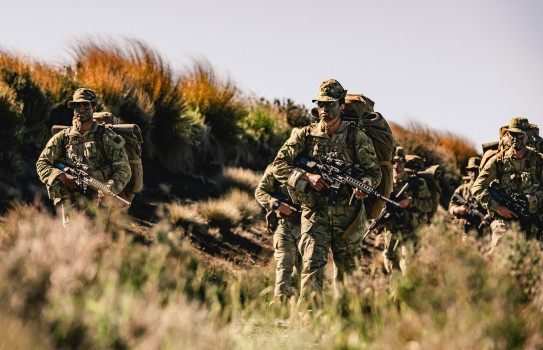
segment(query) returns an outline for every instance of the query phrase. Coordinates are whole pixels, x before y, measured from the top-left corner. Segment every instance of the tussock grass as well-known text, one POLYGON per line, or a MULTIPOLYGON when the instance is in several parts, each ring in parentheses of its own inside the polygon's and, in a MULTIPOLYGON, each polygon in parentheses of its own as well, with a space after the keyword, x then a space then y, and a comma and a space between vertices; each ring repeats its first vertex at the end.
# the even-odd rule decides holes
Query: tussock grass
POLYGON ((233 207, 238 209, 240 213, 243 222, 247 224, 252 222, 260 215, 262 211, 261 207, 255 199, 253 194, 251 195, 244 191, 238 189, 234 189, 229 192, 225 195, 225 200, 229 202, 233 207))
POLYGON ((263 174, 256 172, 249 169, 241 168, 228 167, 223 169, 221 176, 216 180, 217 184, 225 191, 236 188, 244 191, 252 195, 254 192, 263 174))
POLYGON ((229 200, 222 198, 220 199, 211 199, 200 204, 200 212, 208 222, 210 226, 218 227, 225 230, 231 229, 239 225, 242 219, 241 213, 239 209, 233 206, 229 200))
POLYGON ((259 266, 234 274, 206 267, 165 220, 154 227, 151 234, 157 238, 148 246, 135 244, 118 232, 114 241, 83 217, 75 218, 68 232, 61 228, 60 218, 53 218, 30 207, 22 206, 10 212, 2 221, 18 224, 3 225, 13 239, 0 247, 0 305, 6 317, 0 319, 8 327, 20 327, 31 319, 37 330, 33 339, 57 347, 96 348, 154 348, 217 349, 244 348, 275 349, 278 345, 285 349, 312 348, 320 349, 341 348, 432 348, 447 349, 470 348, 540 348, 543 344, 543 327, 541 281, 542 253, 537 242, 525 240, 513 230, 505 236, 500 254, 491 261, 480 254, 474 242, 462 242, 458 231, 439 218, 419 232, 422 238, 419 252, 411 253, 409 267, 405 276, 395 272, 391 278, 379 274, 368 276, 358 270, 334 293, 330 280, 325 281, 322 307, 308 312, 291 307, 280 319, 267 305, 271 298, 274 278, 273 266, 259 266))

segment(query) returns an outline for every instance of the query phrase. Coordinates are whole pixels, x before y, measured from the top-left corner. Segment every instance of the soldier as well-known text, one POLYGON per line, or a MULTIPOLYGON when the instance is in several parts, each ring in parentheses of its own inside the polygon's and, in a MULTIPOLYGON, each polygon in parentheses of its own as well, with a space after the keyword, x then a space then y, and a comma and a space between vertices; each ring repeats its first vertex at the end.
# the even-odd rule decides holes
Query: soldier
POLYGON ((417 177, 414 181, 412 186, 398 198, 397 195, 400 191, 408 182, 412 176, 416 176, 413 171, 423 165, 413 166, 414 170, 406 167, 406 157, 405 150, 401 147, 397 147, 393 160, 393 179, 394 183, 392 195, 399 203, 402 209, 391 214, 385 224, 385 248, 383 254, 385 270, 389 273, 394 269, 400 269, 405 275, 407 266, 407 243, 411 241, 416 249, 418 243, 418 239, 416 233, 416 229, 424 224, 428 224, 428 215, 432 210, 432 204, 431 193, 425 179, 417 177))
POLYGON ((106 184, 109 189, 116 194, 120 193, 130 179, 131 173, 127 155, 124 146, 124 140, 114 132, 98 124, 92 117, 97 108, 97 96, 91 89, 79 88, 74 93, 73 100, 68 102, 68 107, 73 108, 74 112, 73 125, 65 130, 54 135, 48 142, 41 154, 36 165, 40 180, 46 185, 50 199, 54 199, 54 205, 61 205, 64 227, 68 226, 70 210, 74 207, 86 210, 88 199, 94 200, 108 211, 103 195, 89 190, 85 197, 78 190, 80 185, 73 176, 64 172, 54 165, 59 161, 71 167, 83 170, 95 179, 106 184))
POLYGON ((302 233, 299 247, 303 260, 300 302, 306 299, 310 294, 318 303, 322 291, 324 269, 327 262, 329 249, 331 248, 335 267, 334 276, 336 282, 342 283, 345 275, 358 267, 361 255, 362 228, 366 220, 363 203, 359 199, 365 196, 362 191, 355 190, 356 203, 351 203, 350 198, 353 193, 343 185, 339 190, 337 206, 328 206, 327 189, 331 186, 318 174, 314 174, 295 168, 295 160, 300 156, 306 156, 321 161, 329 155, 344 162, 345 171, 357 169, 363 170, 363 175, 359 177, 362 181, 374 187, 380 183, 381 172, 371 140, 356 126, 341 120, 340 114, 344 107, 344 99, 346 92, 338 81, 329 78, 320 85, 318 97, 312 101, 317 102, 320 121, 303 128, 289 138, 279 151, 274 163, 275 169, 274 175, 282 184, 287 184, 289 189, 294 192, 302 207, 302 233))
POLYGON ((274 294, 274 303, 281 305, 290 299, 294 294, 294 290, 299 283, 299 276, 301 269, 301 257, 297 249, 300 239, 300 209, 295 207, 289 195, 286 185, 282 185, 277 181, 273 175, 273 165, 269 165, 266 170, 255 191, 255 197, 261 206, 267 210, 266 218, 269 230, 273 233, 274 251, 274 257, 277 261, 275 287, 274 294))
POLYGON ((449 213, 455 217, 454 223, 464 229, 463 240, 465 240, 467 236, 467 232, 471 230, 477 230, 478 234, 481 235, 484 229, 488 224, 490 220, 490 216, 486 212, 479 202, 475 199, 471 193, 471 189, 479 173, 479 169, 481 158, 477 157, 472 157, 468 159, 468 164, 465 169, 468 176, 465 183, 458 187, 451 198, 449 205, 449 213))
MULTIPOLYGON (((518 213, 500 203, 498 198, 490 192, 498 191, 521 197, 528 203, 526 208, 533 217, 541 219, 541 214, 543 210, 543 155, 526 146, 528 138, 527 132, 532 128, 526 118, 512 118, 506 131, 510 140, 511 146, 491 157, 480 172, 472 188, 472 193, 482 204, 494 219, 491 225, 492 233, 491 249, 489 254, 493 253, 506 230, 510 228, 511 220, 519 220, 518 213)), ((528 238, 538 234, 538 227, 532 223, 521 221, 521 228, 528 238)))

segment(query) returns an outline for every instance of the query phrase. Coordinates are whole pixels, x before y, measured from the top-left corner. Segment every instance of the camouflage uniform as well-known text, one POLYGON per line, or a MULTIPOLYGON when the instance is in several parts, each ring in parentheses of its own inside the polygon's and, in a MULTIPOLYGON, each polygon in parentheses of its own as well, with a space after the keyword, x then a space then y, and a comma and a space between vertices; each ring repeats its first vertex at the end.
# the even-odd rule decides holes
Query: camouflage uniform
MULTIPOLYGON (((407 253, 406 243, 411 241, 416 248, 418 242, 418 238, 416 234, 416 229, 423 225, 428 223, 428 215, 432 210, 432 204, 431 193, 427 184, 423 178, 418 178, 417 183, 408 190, 399 198, 394 199, 399 202, 406 198, 411 197, 412 201, 408 207, 403 209, 399 209, 388 218, 385 224, 385 249, 383 253, 384 262, 384 266, 387 272, 391 273, 393 268, 398 269, 405 273, 407 265, 406 259, 407 253)), ((399 182, 395 177, 392 195, 394 196, 406 185, 412 175, 412 170, 406 169, 404 175, 399 182)), ((406 159, 402 148, 399 148, 396 152, 394 159, 396 162, 400 158, 406 159)))
MULTIPOLYGON (((497 212, 499 204, 491 195, 488 189, 492 183, 496 183, 501 190, 509 189, 514 192, 526 195, 528 200, 530 213, 542 216, 543 210, 543 155, 528 147, 524 157, 520 159, 514 156, 514 151, 512 147, 491 157, 482 169, 471 190, 474 195, 495 219, 491 224, 492 234, 491 252, 494 251, 506 230, 510 228, 511 220, 503 219, 497 212)), ((528 121, 524 118, 512 118, 508 130, 512 132, 524 132, 530 128, 528 121)), ((531 236, 538 232, 534 224, 529 227, 524 227, 523 231, 531 236)))
MULTIPOLYGON (((302 210, 302 234, 299 247, 303 258, 303 265, 301 287, 301 301, 313 291, 317 297, 322 290, 324 269, 327 262, 329 250, 331 247, 335 266, 335 280, 342 282, 344 275, 357 267, 361 256, 361 237, 366 218, 362 201, 358 199, 355 205, 348 205, 351 193, 345 186, 340 187, 337 206, 327 206, 328 196, 310 189, 306 194, 300 177, 305 173, 294 166, 295 160, 302 155, 322 161, 324 156, 332 152, 335 157, 344 161, 348 168, 358 165, 364 171, 362 180, 369 180, 372 186, 377 186, 381 178, 381 172, 371 140, 358 127, 352 127, 346 122, 340 121, 339 129, 329 136, 322 121, 303 128, 289 138, 279 151, 274 163, 276 178, 282 183, 287 185, 293 197, 301 202, 302 210), (356 228, 345 240, 342 236, 351 224, 356 228), (353 137, 352 148, 348 148, 349 142, 348 137, 353 137)), ((346 92, 336 80, 329 80, 320 85, 318 101, 340 101, 346 92)))
MULTIPOLYGON (((480 222, 475 221, 470 223, 467 218, 463 215, 459 215, 454 212, 455 208, 462 206, 460 202, 454 198, 454 194, 457 194, 467 201, 472 197, 471 189, 476 180, 469 177, 465 177, 466 182, 459 186, 454 192, 453 196, 450 201, 448 210, 450 214, 454 216, 453 224, 454 224, 460 227, 464 230, 463 238, 465 239, 467 232, 474 229, 478 230, 479 235, 483 232, 483 228, 478 229, 478 225, 480 222)), ((471 157, 468 161, 468 165, 465 167, 466 171, 473 171, 478 173, 481 160, 479 157, 471 157)), ((485 214, 486 214, 486 211, 480 204, 478 210, 485 214)))
MULTIPOLYGON (((71 167, 77 168, 86 172, 97 180, 103 182, 116 194, 122 191, 131 177, 131 172, 124 144, 124 140, 114 132, 105 128, 94 121, 90 130, 83 135, 79 133, 77 121, 74 117, 72 126, 54 135, 48 142, 36 163, 37 171, 41 181, 46 185, 49 195, 55 205, 62 204, 64 223, 66 227, 69 220, 69 209, 76 204, 80 210, 86 206, 80 193, 70 191, 56 178, 63 172, 53 165, 57 162, 62 162, 71 167)), ((95 101, 95 94, 89 89, 78 89, 74 95, 74 102, 95 101)))
POLYGON ((266 170, 255 191, 255 197, 259 203, 265 208, 268 213, 267 218, 268 226, 273 233, 274 249, 274 257, 277 262, 274 297, 276 301, 284 301, 294 295, 294 289, 299 283, 299 274, 301 270, 301 257, 297 249, 300 239, 300 213, 293 213, 287 216, 279 212, 273 205, 280 200, 273 197, 272 194, 278 194, 289 199, 289 194, 285 185, 281 185, 273 176, 273 166, 270 165, 266 170))

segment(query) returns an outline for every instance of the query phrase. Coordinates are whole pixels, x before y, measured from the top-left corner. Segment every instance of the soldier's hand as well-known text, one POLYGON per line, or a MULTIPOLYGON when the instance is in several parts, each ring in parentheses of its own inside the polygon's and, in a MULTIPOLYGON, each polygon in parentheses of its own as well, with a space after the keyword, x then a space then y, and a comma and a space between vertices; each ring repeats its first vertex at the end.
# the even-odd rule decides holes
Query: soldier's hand
POLYGON ((403 209, 408 208, 412 201, 412 197, 407 197, 399 202, 400 207, 403 209))
POLYGON ((295 208, 285 203, 281 202, 280 202, 279 206, 277 209, 279 212, 283 214, 288 216, 297 211, 295 208))
MULTIPOLYGON (((360 190, 355 188, 353 192, 356 198, 358 199, 362 198, 366 198, 367 196, 367 194, 360 190)), ((361 181, 369 186, 371 186, 371 182, 370 181, 366 179, 366 180, 361 181)))
POLYGON ((497 209, 497 213, 502 217, 506 219, 517 218, 518 216, 508 208, 504 206, 500 205, 497 209))
POLYGON ((326 183, 322 177, 323 176, 316 174, 306 173, 300 177, 302 179, 308 181, 311 187, 315 189, 316 191, 320 191, 325 188, 329 188, 330 187, 328 183, 326 183))
POLYGON ((459 206, 458 206, 453 209, 453 212, 458 215, 465 215, 469 214, 469 212, 465 206, 463 205, 459 206))
POLYGON ((61 173, 57 178, 58 178, 60 182, 70 190, 73 191, 77 189, 78 188, 78 184, 76 180, 76 178, 69 174, 65 173, 61 173))

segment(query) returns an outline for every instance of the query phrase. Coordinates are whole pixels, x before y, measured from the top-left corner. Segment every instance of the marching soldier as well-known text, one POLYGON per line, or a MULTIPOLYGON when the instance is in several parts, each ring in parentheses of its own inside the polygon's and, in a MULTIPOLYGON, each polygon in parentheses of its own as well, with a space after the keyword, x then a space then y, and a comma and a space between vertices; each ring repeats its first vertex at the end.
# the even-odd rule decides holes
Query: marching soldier
POLYGON ((357 189, 353 193, 357 200, 354 204, 350 200, 352 192, 343 186, 338 191, 337 207, 329 205, 327 192, 330 186, 320 175, 304 171, 294 167, 297 157, 304 156, 323 161, 329 154, 342 161, 347 170, 356 168, 364 170, 360 180, 371 186, 377 186, 381 179, 381 172, 372 143, 364 132, 341 119, 340 114, 345 105, 344 100, 346 92, 338 81, 329 78, 320 85, 318 96, 312 102, 317 102, 320 121, 303 128, 289 138, 279 151, 274 163, 275 168, 274 175, 280 182, 299 195, 302 208, 302 233, 299 247, 303 258, 303 263, 300 302, 311 295, 318 302, 322 291, 324 269, 328 259, 328 252, 331 247, 335 268, 334 276, 336 282, 342 283, 346 274, 358 267, 361 255, 362 228, 366 220, 362 199, 364 193, 357 189), (349 227, 355 228, 348 232, 349 227))
POLYGON ((512 118, 506 131, 510 140, 510 147, 499 152, 489 159, 481 171, 471 190, 476 199, 480 201, 494 219, 491 225, 492 233, 492 238, 490 254, 494 252, 504 233, 511 227, 511 221, 520 221, 521 229, 528 237, 540 237, 542 228, 540 223, 543 210, 543 155, 528 147, 527 146, 528 136, 531 126, 526 118, 512 118), (520 206, 515 209, 505 203, 507 199, 516 201, 520 206))
POLYGON ((68 107, 73 108, 74 114, 73 125, 65 130, 54 135, 48 142, 41 154, 36 165, 39 178, 46 186, 50 197, 56 205, 61 205, 64 226, 67 227, 69 220, 69 214, 72 208, 86 209, 88 200, 94 200, 103 206, 109 206, 104 200, 102 193, 89 190, 84 196, 79 190, 81 186, 74 177, 58 168, 55 163, 61 162, 70 167, 82 170, 98 181, 102 182, 115 194, 120 193, 129 181, 131 174, 128 158, 124 146, 124 140, 114 132, 98 124, 92 117, 97 108, 97 97, 93 90, 79 87, 74 93, 73 100, 68 102, 68 107))
POLYGON ((418 241, 416 234, 416 229, 422 225, 428 223, 428 215, 432 210, 432 204, 431 193, 426 181, 422 178, 410 179, 415 176, 414 171, 423 164, 420 164, 412 169, 406 168, 406 157, 405 150, 401 147, 397 147, 394 158, 393 173, 394 186, 392 194, 399 203, 402 209, 395 211, 385 223, 385 249, 383 253, 384 263, 384 267, 387 272, 391 273, 393 269, 399 269, 405 274, 407 266, 407 243, 411 241, 416 248, 418 241), (397 195, 410 180, 414 183, 397 199, 397 195))
POLYGON ((458 187, 451 198, 449 205, 449 213, 454 216, 454 223, 464 229, 463 240, 465 240, 467 232, 471 230, 477 230, 478 234, 481 235, 484 229, 488 224, 490 220, 490 217, 480 203, 475 199, 471 193, 471 189, 479 173, 479 168, 481 160, 479 157, 472 157, 468 159, 468 164, 465 169, 468 176, 467 179, 468 181, 458 187))
POLYGON ((299 276, 301 269, 301 257, 297 249, 300 239, 300 209, 295 206, 290 197, 286 186, 279 183, 273 175, 273 165, 269 165, 266 170, 255 191, 255 197, 261 206, 265 208, 267 212, 266 219, 269 230, 273 233, 274 257, 277 262, 274 295, 274 303, 279 304, 283 304, 287 301, 295 294, 294 290, 299 288, 299 276))

